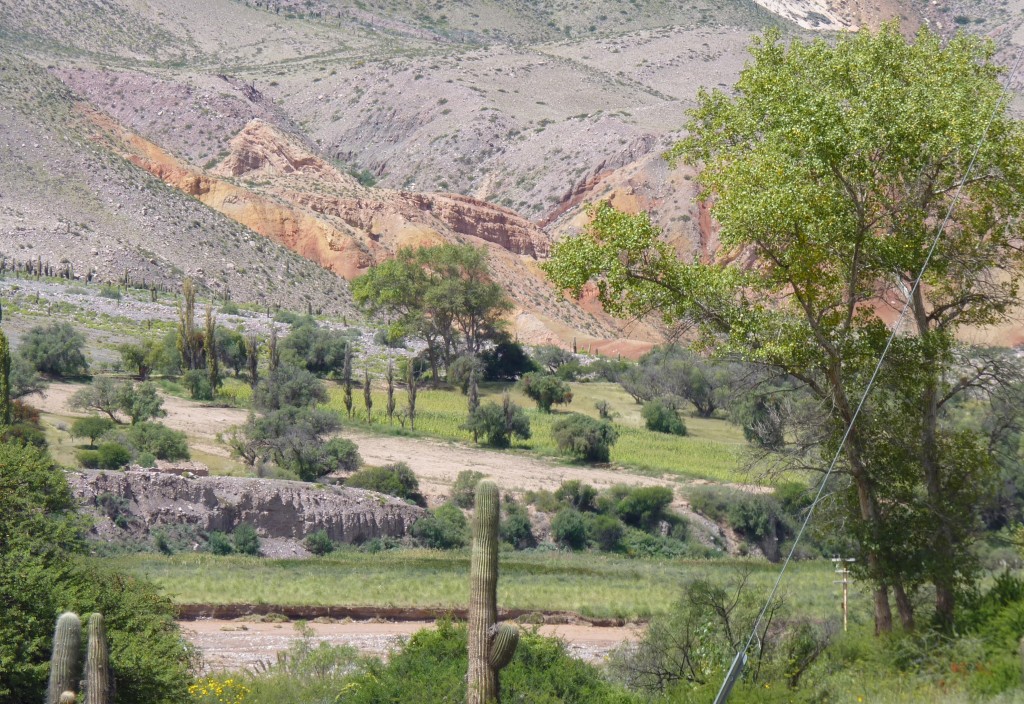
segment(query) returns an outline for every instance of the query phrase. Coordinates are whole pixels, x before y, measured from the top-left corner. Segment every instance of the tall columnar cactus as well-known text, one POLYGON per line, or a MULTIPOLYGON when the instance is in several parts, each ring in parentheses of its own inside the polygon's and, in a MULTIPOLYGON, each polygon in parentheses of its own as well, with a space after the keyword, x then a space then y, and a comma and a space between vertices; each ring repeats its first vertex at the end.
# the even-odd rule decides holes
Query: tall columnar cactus
POLYGON ((81 637, 81 621, 75 613, 67 612, 59 617, 54 634, 49 684, 47 696, 47 704, 59 704, 63 693, 69 691, 75 692, 78 687, 80 643, 81 637))
POLYGON ((8 340, 5 334, 0 330, 0 426, 6 426, 11 424, 12 418, 12 411, 10 389, 10 374, 11 360, 8 340))
POLYGON ((497 623, 496 591, 498 575, 498 535, 500 507, 498 487, 490 480, 481 480, 476 487, 476 498, 473 522, 473 540, 471 562, 471 589, 469 610, 467 704, 487 704, 498 701, 499 694, 498 673, 512 658, 519 639, 519 631, 515 627, 497 623))
POLYGON ((113 704, 113 683, 109 659, 109 651, 106 638, 103 618, 100 613, 93 613, 90 617, 88 624, 88 632, 87 655, 85 665, 85 704, 113 704))

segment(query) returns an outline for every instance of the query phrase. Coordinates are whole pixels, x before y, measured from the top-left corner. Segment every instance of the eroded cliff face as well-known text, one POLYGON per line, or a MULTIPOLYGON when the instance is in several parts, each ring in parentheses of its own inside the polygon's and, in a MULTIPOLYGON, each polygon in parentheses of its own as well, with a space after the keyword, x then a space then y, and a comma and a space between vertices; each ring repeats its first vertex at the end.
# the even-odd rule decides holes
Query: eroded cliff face
POLYGON ((299 545, 306 536, 323 529, 336 542, 357 543, 380 537, 403 537, 425 510, 394 498, 369 491, 290 481, 229 477, 204 477, 188 478, 152 471, 83 471, 67 474, 73 493, 82 506, 97 517, 92 534, 103 539, 119 539, 131 534, 142 539, 156 528, 180 525, 190 526, 201 532, 217 531, 230 532, 241 523, 250 523, 263 539, 279 539, 299 545), (127 520, 122 520, 123 528, 115 525, 108 512, 99 504, 110 496, 117 497, 127 520))

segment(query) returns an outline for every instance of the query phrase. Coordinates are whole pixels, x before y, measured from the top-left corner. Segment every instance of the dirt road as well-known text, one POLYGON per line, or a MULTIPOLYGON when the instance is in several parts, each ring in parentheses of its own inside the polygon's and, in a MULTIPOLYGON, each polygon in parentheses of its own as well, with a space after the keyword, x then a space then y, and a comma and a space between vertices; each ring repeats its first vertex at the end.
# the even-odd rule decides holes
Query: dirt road
MULTIPOLYGON (((179 621, 184 634, 203 654, 205 667, 209 672, 250 668, 260 661, 274 662, 278 652, 286 649, 290 643, 301 636, 291 623, 256 623, 216 620, 179 621)), ((434 626, 433 622, 425 621, 395 622, 353 621, 342 623, 308 623, 315 633, 313 641, 326 641, 334 645, 350 645, 367 654, 385 655, 403 640, 416 631, 434 626)), ((540 626, 539 631, 542 635, 563 638, 573 655, 587 661, 598 662, 604 659, 610 651, 626 640, 635 640, 642 631, 642 627, 601 627, 585 625, 561 624, 540 626)))
MULTIPOLYGON (((566 480, 579 479, 600 489, 618 483, 637 485, 674 485, 672 479, 660 479, 616 470, 565 465, 522 454, 495 451, 442 440, 381 435, 351 430, 342 433, 357 444, 365 463, 376 465, 402 461, 413 469, 429 502, 433 505, 445 501, 458 472, 468 469, 479 471, 489 476, 504 490, 516 492, 541 489, 553 490, 566 480)), ((217 441, 217 434, 245 422, 248 414, 244 409, 210 406, 173 396, 162 395, 167 416, 161 422, 188 435, 190 446, 207 453, 227 457, 229 448, 217 441)), ((49 386, 44 398, 34 397, 29 401, 45 413, 63 416, 85 415, 70 410, 69 401, 74 392, 84 386, 80 384, 54 383, 49 386)))

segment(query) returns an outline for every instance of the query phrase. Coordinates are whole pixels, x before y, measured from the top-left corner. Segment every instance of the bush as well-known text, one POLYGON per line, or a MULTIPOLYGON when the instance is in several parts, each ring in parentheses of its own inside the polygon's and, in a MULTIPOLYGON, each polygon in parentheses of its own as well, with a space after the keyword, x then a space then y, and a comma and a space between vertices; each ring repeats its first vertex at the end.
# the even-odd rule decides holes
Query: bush
POLYGON ((663 518, 665 510, 672 501, 673 493, 669 487, 644 487, 634 488, 614 506, 614 512, 624 523, 647 531, 657 525, 663 518))
POLYGON ((418 479, 406 463, 399 462, 381 467, 367 467, 350 476, 345 482, 345 486, 364 489, 378 492, 408 500, 422 507, 426 507, 426 499, 419 491, 418 479))
POLYGON ((213 389, 210 384, 208 374, 206 370, 195 369, 187 371, 182 375, 181 380, 182 385, 188 390, 192 398, 196 400, 213 400, 213 389))
POLYGON ((322 529, 308 535, 304 542, 305 548, 311 553, 318 556, 322 556, 331 553, 335 548, 335 544, 330 538, 326 530, 322 529))
POLYGON ((524 375, 519 383, 524 394, 536 402, 538 409, 546 413, 550 413, 552 405, 565 404, 571 403, 573 396, 569 385, 555 376, 535 372, 531 372, 524 375))
POLYGON ((253 405, 257 410, 266 411, 278 410, 288 407, 306 407, 326 402, 329 396, 322 382, 306 369, 291 364, 281 363, 278 367, 260 380, 253 392, 253 405))
POLYGON ((83 468, 90 469, 97 469, 100 465, 100 456, 98 450, 79 450, 76 454, 76 459, 83 468))
POLYGON ((476 355, 462 355, 455 359, 448 367, 447 382, 458 389, 464 394, 468 392, 471 376, 475 373, 477 381, 482 380, 484 375, 484 364, 476 355))
POLYGON ((792 523, 784 514, 778 501, 773 495, 757 494, 741 491, 729 491, 708 487, 702 487, 692 491, 689 497, 692 509, 719 522, 727 522, 738 533, 752 543, 759 545, 769 559, 773 560, 779 558, 779 542, 794 533, 792 523))
POLYGON ((457 476, 452 488, 451 497, 451 501, 457 506, 464 509, 470 509, 474 506, 475 500, 475 491, 477 483, 486 476, 480 472, 472 470, 461 470, 457 476))
POLYGON ((33 365, 37 371, 56 377, 77 376, 88 372, 88 365, 83 352, 85 341, 84 336, 67 323, 55 323, 47 327, 39 326, 31 328, 23 337, 19 353, 33 365))
POLYGON ((532 527, 527 509, 509 496, 505 496, 504 506, 504 517, 500 524, 500 535, 502 540, 510 544, 517 549, 524 549, 534 547, 538 544, 532 531, 532 527))
POLYGON ((358 468, 362 461, 356 445, 352 441, 342 438, 332 438, 323 444, 319 460, 322 466, 328 468, 329 472, 344 471, 352 471, 358 468))
POLYGON ((560 452, 567 454, 577 459, 593 462, 608 462, 610 448, 618 438, 618 432, 611 423, 594 419, 578 413, 573 413, 555 421, 551 428, 552 436, 560 452))
POLYGON ((151 468, 155 467, 157 458, 151 452, 141 452, 136 459, 136 463, 143 468, 151 468))
POLYGON ((233 532, 233 546, 235 551, 240 554, 255 556, 260 555, 260 540, 254 527, 248 523, 240 523, 233 532))
POLYGON ((118 469, 128 464, 131 460, 131 455, 130 451, 118 443, 110 442, 101 443, 97 451, 99 468, 106 469, 118 469))
POLYGON ((625 528, 619 519, 609 515, 593 515, 587 524, 587 538, 601 550, 606 551, 614 551, 619 549, 621 541, 625 532, 625 528))
POLYGON ((30 446, 44 449, 48 446, 45 434, 38 424, 29 422, 17 422, 4 428, 0 434, 0 442, 5 443, 11 443, 23 446, 30 446))
POLYGON ((593 487, 578 480, 567 480, 562 483, 554 493, 555 499, 580 511, 596 511, 597 490, 593 487))
POLYGON ((621 542, 621 546, 630 557, 652 558, 703 557, 699 550, 697 555, 685 542, 670 536, 655 535, 633 528, 629 528, 624 531, 621 542))
POLYGON ((292 331, 281 343, 282 351, 312 374, 322 376, 332 375, 336 376, 340 374, 344 365, 344 361, 349 342, 346 337, 345 333, 319 327, 312 318, 305 318, 293 323, 292 331))
POLYGON ((513 435, 527 440, 531 435, 529 419, 523 411, 506 396, 503 406, 490 402, 484 403, 472 412, 463 427, 483 438, 485 444, 497 448, 505 448, 509 446, 513 435))
POLYGON ((234 547, 228 535, 222 532, 214 531, 209 534, 208 538, 207 547, 210 552, 215 555, 229 555, 234 551, 234 547))
POLYGON ((88 438, 90 441, 90 446, 95 446, 97 438, 98 438, 113 428, 115 424, 111 419, 95 415, 91 415, 86 417, 77 419, 73 422, 70 431, 70 435, 75 438, 88 438))
POLYGON ((465 547, 470 539, 468 523, 462 511, 455 504, 447 503, 422 516, 412 527, 411 532, 413 536, 427 547, 437 549, 449 549, 465 547))
POLYGON ((683 436, 687 434, 686 426, 675 409, 660 399, 655 399, 644 404, 642 413, 647 429, 652 431, 683 436))
MULTIPOLYGON (((434 629, 426 629, 415 633, 403 647, 385 661, 373 660, 364 672, 353 677, 342 701, 346 704, 378 704, 382 702, 400 702, 406 704, 462 703, 466 698, 467 630, 464 624, 457 625, 442 619, 434 629)), ((642 700, 608 681, 596 667, 572 657, 562 641, 523 631, 513 659, 502 672, 499 680, 501 701, 540 704, 637 704, 642 700)))
POLYGON ((160 423, 141 422, 122 431, 116 431, 107 437, 124 438, 125 443, 139 453, 148 453, 159 459, 172 461, 181 460, 188 460, 190 456, 186 434, 182 431, 174 430, 160 423))
POLYGON ((587 529, 583 514, 576 510, 568 507, 560 510, 552 520, 551 525, 552 536, 559 545, 575 550, 586 548, 587 542, 587 529))
POLYGON ((483 352, 481 358, 485 366, 485 380, 490 381, 513 381, 519 379, 523 374, 537 370, 536 366, 519 343, 511 340, 506 336, 493 347, 483 352))

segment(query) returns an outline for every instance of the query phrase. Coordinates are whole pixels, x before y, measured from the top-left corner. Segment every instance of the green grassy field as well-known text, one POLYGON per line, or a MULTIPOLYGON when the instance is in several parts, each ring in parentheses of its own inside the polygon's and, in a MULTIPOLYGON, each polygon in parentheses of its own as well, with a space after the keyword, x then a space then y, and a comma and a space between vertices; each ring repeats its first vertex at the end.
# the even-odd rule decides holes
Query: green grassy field
MULTIPOLYGON (((116 568, 154 581, 177 603, 248 603, 282 605, 346 605, 404 607, 464 607, 468 602, 469 552, 406 549, 372 554, 343 549, 324 558, 285 560, 232 556, 218 557, 206 554, 165 556, 148 554, 108 558, 105 562, 116 568)), ((701 577, 724 585, 748 568, 750 593, 767 596, 779 566, 752 560, 641 560, 591 553, 504 553, 500 562, 499 603, 503 608, 552 611, 567 610, 594 617, 645 618, 668 610, 681 596, 687 582, 701 577)), ((792 610, 797 603, 800 615, 824 618, 838 614, 839 603, 833 592, 831 563, 824 560, 792 564, 782 592, 792 610)), ((853 623, 870 621, 870 601, 856 593, 851 599, 853 623)))
MULTIPOLYGON (((550 414, 539 412, 532 401, 512 386, 511 393, 513 401, 525 409, 531 422, 532 437, 513 446, 548 456, 559 455, 551 434, 551 425, 564 413, 575 412, 598 417, 594 404, 598 400, 607 400, 616 414, 615 422, 620 432, 619 440, 611 450, 611 463, 643 472, 720 481, 739 482, 749 481, 749 477, 740 471, 742 450, 745 444, 741 430, 723 420, 686 417, 689 435, 682 437, 652 432, 643 427, 639 407, 616 383, 572 383, 574 401, 550 414)), ((424 388, 418 392, 415 434, 406 426, 405 433, 465 442, 471 441, 471 435, 461 428, 466 416, 466 397, 453 390, 424 388)), ((373 424, 368 424, 361 389, 354 389, 353 398, 356 417, 343 423, 386 432, 402 432, 397 421, 389 427, 385 415, 386 397, 383 389, 373 388, 373 424)), ((481 402, 500 401, 506 385, 488 384, 480 388, 481 402)), ((342 388, 331 384, 328 407, 344 414, 342 388)), ((406 406, 405 390, 396 390, 396 406, 400 409, 406 406)))

